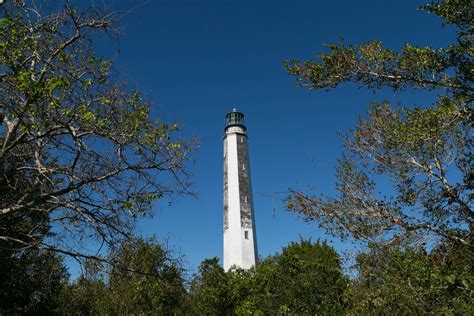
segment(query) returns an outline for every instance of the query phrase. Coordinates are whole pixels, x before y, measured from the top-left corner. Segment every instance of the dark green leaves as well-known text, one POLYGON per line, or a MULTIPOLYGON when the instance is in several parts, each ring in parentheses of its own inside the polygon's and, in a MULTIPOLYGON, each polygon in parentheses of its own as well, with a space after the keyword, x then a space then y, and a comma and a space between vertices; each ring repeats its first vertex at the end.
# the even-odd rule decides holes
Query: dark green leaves
POLYGON ((248 271, 235 268, 227 272, 223 271, 216 258, 204 261, 199 270, 200 275, 195 279, 191 291, 192 305, 197 314, 215 314, 224 315, 243 314, 247 315, 254 314, 262 315, 283 314, 314 315, 338 315, 344 313, 346 306, 342 296, 347 284, 347 280, 342 274, 338 256, 333 248, 324 243, 302 240, 298 243, 292 243, 283 249, 282 253, 267 258, 248 271))
POLYGON ((371 246, 368 252, 357 256, 355 266, 358 275, 352 282, 350 292, 351 302, 350 315, 369 314, 426 314, 447 315, 472 314, 474 310, 472 302, 472 285, 473 277, 472 262, 473 256, 472 249, 447 243, 435 249, 429 254, 420 249, 406 249, 400 248, 371 246))

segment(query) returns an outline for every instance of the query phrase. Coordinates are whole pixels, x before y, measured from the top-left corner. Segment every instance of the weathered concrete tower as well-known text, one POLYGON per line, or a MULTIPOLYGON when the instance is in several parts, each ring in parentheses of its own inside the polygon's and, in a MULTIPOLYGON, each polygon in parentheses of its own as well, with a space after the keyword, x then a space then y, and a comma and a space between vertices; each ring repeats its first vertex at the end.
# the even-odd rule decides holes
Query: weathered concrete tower
POLYGON ((258 257, 257 252, 256 229, 255 223, 248 151, 247 142, 248 141, 246 128, 243 123, 244 115, 235 109, 226 115, 226 124, 224 138, 224 269, 227 270, 234 265, 242 268, 247 269, 254 265, 258 257))

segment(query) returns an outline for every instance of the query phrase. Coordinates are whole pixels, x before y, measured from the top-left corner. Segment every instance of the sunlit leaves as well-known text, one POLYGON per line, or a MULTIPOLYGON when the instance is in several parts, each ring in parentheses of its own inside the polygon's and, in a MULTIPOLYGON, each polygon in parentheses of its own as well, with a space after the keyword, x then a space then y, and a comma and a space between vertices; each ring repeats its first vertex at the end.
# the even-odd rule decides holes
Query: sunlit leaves
POLYGON ((390 49, 382 47, 382 42, 375 41, 359 45, 347 45, 343 43, 326 45, 330 52, 318 54, 318 61, 309 60, 304 63, 296 60, 286 61, 284 64, 290 74, 297 77, 299 85, 315 89, 333 88, 343 82, 349 81, 372 88, 379 88, 385 85, 397 90, 412 88, 420 88, 433 89, 444 88, 450 90, 468 89, 446 73, 451 66, 445 50, 436 50, 429 47, 418 47, 408 44, 403 48, 402 52, 398 53, 390 49))
POLYGON ((395 90, 414 89, 441 89, 456 94, 473 94, 472 81, 473 76, 472 65, 474 53, 472 39, 473 12, 471 0, 449 0, 445 1, 437 1, 423 7, 425 11, 437 14, 448 22, 457 26, 459 35, 457 43, 446 48, 419 47, 407 43, 399 53, 389 48, 384 48, 381 41, 374 41, 359 45, 346 45, 342 40, 337 44, 326 44, 329 53, 321 53, 317 55, 317 59, 304 62, 293 60, 284 61, 284 65, 291 75, 296 77, 299 85, 315 89, 333 88, 343 82, 352 82, 371 88, 390 87, 395 90))
POLYGON ((18 166, 21 170, 31 170, 30 185, 18 187, 13 178, 9 184, 17 194, 0 206, 0 214, 20 213, 32 208, 44 211, 52 222, 61 228, 57 239, 41 246, 62 251, 80 258, 84 254, 76 253, 77 243, 99 241, 111 246, 130 235, 137 216, 151 214, 153 201, 166 195, 188 192, 188 175, 184 170, 189 148, 188 143, 177 136, 178 125, 165 123, 152 116, 150 104, 137 89, 130 89, 117 75, 110 60, 95 53, 94 39, 114 31, 110 28, 116 15, 111 12, 103 12, 94 6, 77 9, 67 2, 50 15, 46 9, 31 15, 38 8, 20 7, 10 2, 0 7, 0 114, 2 121, 0 144, 0 178, 3 179, 4 157, 19 157, 20 148, 27 148, 31 159, 18 166))
POLYGON ((431 3, 424 6, 422 8, 427 11, 435 14, 441 17, 448 23, 457 25, 461 29, 472 30, 474 17, 474 11, 472 7, 472 2, 469 0, 448 0, 446 1, 431 1, 431 3))
POLYGON ((311 196, 294 191, 286 203, 289 209, 300 214, 307 220, 314 220, 327 231, 339 236, 389 244, 406 243, 421 243, 431 240, 435 243, 444 239, 471 245, 474 226, 474 213, 472 205, 472 131, 474 90, 472 84, 474 74, 473 67, 472 30, 473 18, 472 2, 468 0, 447 0, 434 2, 422 8, 438 15, 450 24, 455 24, 458 32, 457 42, 444 48, 420 47, 408 43, 398 52, 383 46, 382 41, 373 41, 358 45, 347 45, 343 42, 327 45, 329 52, 317 55, 317 59, 304 62, 296 60, 285 62, 285 66, 291 75, 297 78, 299 85, 315 89, 333 88, 344 82, 351 82, 373 89, 388 87, 397 92, 401 90, 436 90, 439 94, 435 103, 408 107, 394 106, 388 101, 373 103, 365 116, 359 118, 355 128, 345 138, 345 153, 337 169, 337 188, 339 195, 334 197, 311 196), (382 189, 376 190, 378 183, 382 189))

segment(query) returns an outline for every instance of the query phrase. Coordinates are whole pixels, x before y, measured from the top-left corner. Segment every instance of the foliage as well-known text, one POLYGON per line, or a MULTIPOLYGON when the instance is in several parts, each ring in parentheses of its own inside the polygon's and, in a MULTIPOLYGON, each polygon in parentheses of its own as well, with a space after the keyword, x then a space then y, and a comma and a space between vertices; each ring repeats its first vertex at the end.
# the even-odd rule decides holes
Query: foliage
POLYGON ((321 315, 334 315, 341 314, 344 310, 344 303, 341 298, 346 286, 346 280, 342 273, 338 256, 334 249, 325 243, 313 243, 303 240, 299 243, 291 243, 288 247, 284 248, 282 254, 275 259, 278 266, 277 273, 277 287, 275 290, 276 298, 275 302, 280 304, 280 311, 283 305, 287 311, 294 314, 321 315))
POLYGON ((372 246, 369 252, 357 256, 356 267, 360 275, 353 282, 350 292, 352 305, 349 314, 360 315, 374 315, 387 314, 400 315, 413 314, 422 315, 426 314, 435 315, 471 315, 474 311, 474 306, 472 302, 474 278, 472 263, 474 259, 472 249, 456 244, 444 244, 428 255, 421 249, 410 249, 392 248, 372 246))
POLYGON ((89 278, 85 276, 82 276, 72 283, 65 286, 60 298, 61 304, 59 310, 59 314, 66 315, 105 315, 107 312, 107 308, 109 304, 107 295, 108 293, 105 282, 101 279, 89 278))
POLYGON ((153 239, 146 240, 140 238, 121 244, 118 250, 109 252, 109 261, 115 263, 106 267, 94 265, 90 260, 85 273, 65 290, 63 299, 65 303, 61 312, 65 314, 80 315, 103 314, 122 315, 137 315, 150 314, 169 315, 180 313, 185 300, 184 281, 182 275, 182 269, 178 261, 174 259, 153 239))
POLYGON ((130 237, 136 217, 150 215, 151 202, 166 195, 187 192, 188 187, 184 164, 188 157, 189 146, 174 135, 179 126, 161 122, 151 117, 149 104, 140 94, 119 81, 110 61, 97 55, 94 51, 93 40, 117 32, 114 28, 115 13, 105 11, 96 6, 80 9, 73 7, 69 1, 53 4, 46 3, 39 5, 37 1, 5 2, 0 8, 0 133, 0 188, 2 195, 0 206, 0 242, 14 243, 17 248, 36 247, 74 256, 78 259, 92 257, 80 250, 83 244, 105 244, 111 247, 130 237), (17 226, 6 226, 10 218, 26 218, 40 213, 45 223, 38 231, 53 229, 57 234, 53 238, 43 238, 42 233, 25 235, 16 231, 17 226))
POLYGON ((52 253, 38 250, 12 250, 0 249, 0 314, 4 315, 27 314, 35 314, 40 315, 53 313, 61 303, 61 293, 66 282, 68 275, 60 257, 52 253))
POLYGON ((437 49, 406 44, 400 52, 384 47, 379 40, 360 45, 331 44, 327 46, 331 52, 318 55, 318 61, 287 61, 285 65, 289 73, 297 77, 299 85, 315 89, 333 88, 344 82, 351 82, 373 89, 388 87, 395 91, 424 89, 438 93, 438 100, 430 106, 394 107, 387 101, 372 104, 365 117, 359 119, 355 128, 345 138, 345 151, 337 169, 337 183, 338 197, 312 196, 293 190, 287 201, 287 207, 309 221, 316 221, 329 232, 340 237, 350 237, 367 242, 369 249, 357 257, 355 267, 358 273, 346 293, 349 314, 359 315, 402 314, 472 314, 474 309, 472 302, 474 212, 472 208, 473 191, 473 144, 472 133, 474 89, 473 84, 473 16, 472 3, 467 0, 447 0, 434 2, 421 8, 444 19, 445 24, 454 26, 457 32, 456 43, 444 48, 437 49), (384 194, 378 192, 381 179, 393 185, 393 190, 384 194), (426 249, 435 247, 428 255, 426 249))
POLYGON ((179 310, 181 301, 183 299, 185 292, 183 284, 182 269, 179 264, 175 259, 170 258, 169 254, 158 244, 152 240, 147 241, 139 239, 131 243, 126 243, 122 245, 118 251, 110 254, 112 260, 116 261, 109 272, 108 282, 111 295, 110 299, 112 314, 128 314, 153 313, 170 315, 179 310))
POLYGON ((380 41, 369 42, 362 45, 350 45, 346 47, 343 42, 327 45, 330 54, 320 53, 316 62, 310 60, 304 63, 297 60, 289 60, 284 63, 290 74, 296 76, 300 85, 316 89, 332 88, 343 82, 354 82, 370 88, 390 87, 396 90, 405 89, 437 89, 441 88, 454 94, 467 96, 472 101, 473 86, 472 60, 473 56, 472 38, 474 15, 472 8, 472 3, 468 0, 446 0, 436 1, 421 8, 427 12, 436 14, 443 19, 445 23, 455 26, 458 34, 457 43, 441 49, 434 49, 430 47, 420 47, 410 44, 405 44, 404 48, 399 52, 383 47, 380 41))
MULTIPOLYGON (((51 235, 48 217, 46 213, 28 209, 21 212, 12 212, 0 216, 0 251, 4 251, 6 257, 14 253, 19 246, 25 244, 30 245, 51 235)), ((0 177, 0 195, 2 198, 0 201, 0 208, 7 207, 9 201, 20 197, 20 191, 26 191, 32 176, 29 170, 20 169, 22 165, 21 161, 32 161, 31 153, 23 148, 19 148, 13 155, 11 153, 4 157, 4 168, 3 173, 4 177, 0 177), (14 187, 8 179, 14 179, 14 187)), ((37 192, 31 192, 31 196, 38 196, 37 192)))
POLYGON ((303 240, 299 243, 292 243, 282 251, 280 255, 272 256, 257 264, 257 266, 247 271, 242 269, 234 268, 226 272, 218 264, 217 258, 204 261, 199 270, 200 274, 194 281, 191 291, 191 302, 195 314, 216 314, 225 315, 240 314, 244 315, 281 314, 315 315, 342 314, 345 309, 343 294, 347 284, 346 278, 343 276, 336 252, 325 243, 313 243, 303 240))
POLYGON ((199 275, 193 280, 191 290, 191 305, 196 315, 200 314, 209 315, 231 315, 234 313, 236 306, 234 299, 231 294, 230 278, 232 277, 232 273, 226 273, 223 268, 219 264, 219 258, 205 259, 199 267, 199 275))
MULTIPOLYGON (((26 210, 22 212, 8 213, 0 217, 0 276, 0 314, 48 314, 53 313, 61 303, 61 293, 68 276, 61 257, 53 253, 32 247, 17 248, 23 243, 35 243, 51 235, 48 218, 45 213, 32 210, 26 210)), ((21 161, 31 160, 31 154, 24 148, 17 148, 15 155, 10 154, 4 157, 5 165, 4 173, 5 177, 0 177, 0 207, 4 207, 8 201, 13 199, 19 194, 9 183, 7 179, 14 179, 15 187, 24 190, 28 185, 31 175, 29 171, 20 169, 21 161)))
POLYGON ((446 240, 472 246, 472 236, 474 229, 474 212, 472 208, 473 171, 472 134, 473 110, 473 64, 472 33, 473 12, 469 0, 450 0, 431 3, 422 9, 440 16, 447 23, 455 26, 458 34, 457 42, 445 48, 417 47, 407 43, 400 53, 384 47, 379 40, 361 45, 329 45, 330 54, 320 54, 318 61, 309 61, 303 64, 298 61, 289 61, 285 64, 290 74, 297 76, 299 83, 313 89, 332 88, 343 82, 354 82, 370 88, 389 87, 396 91, 411 89, 434 90, 439 93, 437 101, 431 106, 393 108, 388 101, 372 105, 365 118, 360 118, 356 127, 345 139, 346 152, 340 160, 337 172, 339 197, 317 197, 293 190, 287 204, 289 209, 300 214, 308 221, 315 220, 328 231, 339 236, 392 245, 407 243, 417 244, 436 243, 446 240), (384 176, 394 184, 393 191, 384 196, 377 191, 377 180, 384 176))

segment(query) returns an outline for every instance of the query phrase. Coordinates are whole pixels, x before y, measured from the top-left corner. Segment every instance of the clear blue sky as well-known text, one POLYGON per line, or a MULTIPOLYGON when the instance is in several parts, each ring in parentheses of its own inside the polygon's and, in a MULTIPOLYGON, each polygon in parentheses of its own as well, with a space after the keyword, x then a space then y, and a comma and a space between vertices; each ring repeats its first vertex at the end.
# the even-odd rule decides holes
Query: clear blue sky
POLYGON ((386 91, 376 93, 347 84, 330 91, 309 91, 295 86, 295 80, 286 73, 281 64, 282 59, 307 59, 322 51, 324 43, 336 42, 343 37, 347 43, 360 43, 376 39, 382 40, 386 46, 397 49, 407 42, 436 47, 446 46, 453 34, 441 27, 440 19, 416 9, 423 1, 309 1, 263 1, 171 0, 167 1, 121 0, 113 5, 118 9, 134 9, 131 14, 120 20, 124 35, 118 40, 97 44, 98 52, 114 56, 115 64, 121 75, 132 86, 141 89, 153 103, 153 115, 182 124, 182 136, 200 138, 200 147, 195 154, 196 164, 188 165, 198 198, 178 197, 170 206, 164 202, 156 204, 156 216, 139 223, 142 235, 156 234, 160 240, 169 239, 169 243, 186 256, 187 268, 193 271, 203 259, 222 255, 222 180, 223 176, 222 141, 225 114, 235 106, 245 114, 250 140, 249 144, 256 215, 258 247, 261 257, 277 252, 291 241, 302 237, 328 238, 338 251, 351 250, 354 246, 324 235, 315 224, 306 224, 285 210, 282 202, 268 197, 273 192, 285 192, 290 188, 303 188, 307 185, 314 185, 318 192, 334 194, 334 166, 341 153, 341 139, 337 134, 353 126, 359 114, 363 114, 369 103, 387 98, 407 104, 429 104, 433 101, 429 94, 407 92, 399 95, 386 91))

